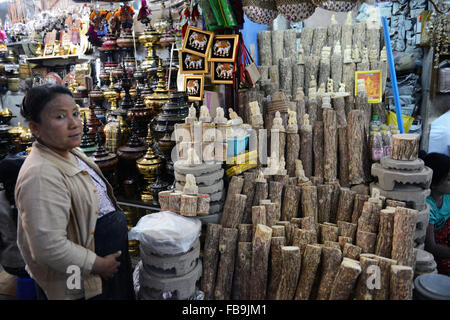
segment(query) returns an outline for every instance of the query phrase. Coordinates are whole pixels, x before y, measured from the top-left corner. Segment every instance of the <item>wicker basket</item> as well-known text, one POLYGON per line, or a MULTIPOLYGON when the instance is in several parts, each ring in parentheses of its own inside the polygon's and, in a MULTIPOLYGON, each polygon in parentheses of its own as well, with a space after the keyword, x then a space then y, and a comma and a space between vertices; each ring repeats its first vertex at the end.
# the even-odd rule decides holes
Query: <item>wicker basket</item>
POLYGON ((316 8, 312 1, 308 0, 276 0, 277 9, 288 21, 296 22, 304 20, 311 16, 314 12, 316 8))
POLYGON ((357 5, 358 1, 359 0, 341 1, 321 1, 313 0, 313 1, 316 5, 317 6, 323 9, 332 11, 337 12, 348 12, 352 10, 357 5))
POLYGON ((274 0, 243 0, 242 2, 244 11, 248 18, 252 21, 259 24, 269 24, 276 19, 279 13, 276 8, 276 4, 274 0))

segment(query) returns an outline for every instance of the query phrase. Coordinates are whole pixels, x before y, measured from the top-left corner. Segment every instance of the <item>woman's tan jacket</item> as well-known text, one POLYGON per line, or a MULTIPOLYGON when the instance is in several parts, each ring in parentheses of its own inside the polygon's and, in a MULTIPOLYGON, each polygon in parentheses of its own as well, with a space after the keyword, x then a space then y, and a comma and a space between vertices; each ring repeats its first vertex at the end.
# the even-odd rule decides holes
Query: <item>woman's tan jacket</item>
MULTIPOLYGON (((102 293, 102 284, 100 276, 91 274, 92 267, 96 258, 94 242, 94 232, 97 219, 98 199, 95 187, 89 175, 74 163, 59 155, 40 143, 34 141, 32 150, 21 168, 16 185, 15 196, 18 209, 18 244, 30 274, 44 291, 49 299, 79 299, 84 297, 88 299, 102 293), (77 269, 80 270, 81 281, 77 282, 77 269)), ((95 170, 99 176, 105 180, 109 197, 117 209, 119 209, 111 187, 102 174, 97 165, 79 150, 73 148, 72 153, 79 157, 95 170)))

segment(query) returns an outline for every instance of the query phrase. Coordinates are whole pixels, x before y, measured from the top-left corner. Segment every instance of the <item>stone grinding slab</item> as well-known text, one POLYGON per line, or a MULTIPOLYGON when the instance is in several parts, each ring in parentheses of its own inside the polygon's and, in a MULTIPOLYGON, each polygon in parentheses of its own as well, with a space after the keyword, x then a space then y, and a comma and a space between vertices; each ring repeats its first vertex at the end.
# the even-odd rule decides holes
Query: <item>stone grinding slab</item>
POLYGON ((180 160, 181 161, 176 161, 174 165, 174 171, 180 174, 186 175, 187 174, 192 174, 195 176, 197 176, 208 173, 218 171, 222 168, 222 163, 202 163, 191 167, 184 164, 184 161, 180 160))
MULTIPOLYGON (((219 180, 218 182, 212 185, 208 186, 198 186, 198 193, 201 194, 210 194, 220 192, 218 191, 223 190, 224 186, 224 184, 223 180, 219 180)), ((182 192, 184 187, 184 183, 176 182, 176 190, 180 191, 182 192)))
MULTIPOLYGON (((220 170, 201 175, 195 176, 196 184, 199 186, 206 186, 211 185, 218 182, 219 180, 223 178, 224 174, 224 170, 220 168, 220 170)), ((175 170, 175 179, 179 182, 185 183, 186 179, 186 175, 184 174, 179 173, 175 170)))
POLYGON ((425 166, 421 169, 417 171, 403 171, 383 168, 379 163, 372 164, 371 172, 372 176, 378 177, 378 183, 381 188, 385 190, 394 190, 396 183, 403 184, 408 184, 417 185, 427 190, 430 187, 433 173, 431 169, 425 166))
POLYGON ((430 189, 423 189, 419 187, 410 185, 402 185, 396 186, 395 190, 389 191, 383 190, 378 184, 374 182, 370 184, 370 189, 371 195, 374 188, 378 189, 380 191, 380 195, 390 199, 407 202, 407 207, 411 207, 416 210, 424 210, 426 207, 425 203, 426 199, 430 194, 430 189))
POLYGON ((409 161, 397 160, 393 159, 389 156, 390 157, 385 157, 380 160, 381 166, 386 169, 404 170, 409 171, 416 171, 420 170, 424 168, 424 164, 423 160, 419 159, 413 160, 414 161, 409 161))

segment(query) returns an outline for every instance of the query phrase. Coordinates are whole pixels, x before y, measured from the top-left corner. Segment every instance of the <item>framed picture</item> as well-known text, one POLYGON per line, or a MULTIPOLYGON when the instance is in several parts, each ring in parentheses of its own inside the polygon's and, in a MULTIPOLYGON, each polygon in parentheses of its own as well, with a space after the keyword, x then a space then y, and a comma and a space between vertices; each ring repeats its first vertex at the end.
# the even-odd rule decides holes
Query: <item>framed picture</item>
POLYGON ((202 75, 186 75, 184 79, 184 89, 185 91, 188 95, 188 100, 191 101, 202 101, 203 99, 204 83, 204 76, 202 75))
POLYGON ((228 62, 212 62, 211 69, 211 82, 217 84, 232 84, 233 82, 233 75, 234 63, 228 62))
POLYGON ((44 48, 44 51, 43 56, 53 56, 54 54, 54 44, 46 44, 44 48))
POLYGON ((355 97, 357 94, 357 81, 364 78, 366 91, 369 103, 380 103, 382 100, 382 70, 372 70, 370 71, 359 71, 355 72, 355 97))
POLYGON ((200 74, 209 73, 209 62, 206 57, 199 56, 180 50, 179 53, 179 69, 181 74, 200 74))
POLYGON ((216 35, 213 40, 210 52, 210 61, 229 62, 234 62, 236 57, 237 51, 237 47, 239 40, 239 35, 216 35))
POLYGON ((186 32, 185 37, 183 42, 182 51, 183 51, 206 58, 208 55, 214 37, 214 33, 210 31, 206 31, 192 26, 188 26, 186 32))

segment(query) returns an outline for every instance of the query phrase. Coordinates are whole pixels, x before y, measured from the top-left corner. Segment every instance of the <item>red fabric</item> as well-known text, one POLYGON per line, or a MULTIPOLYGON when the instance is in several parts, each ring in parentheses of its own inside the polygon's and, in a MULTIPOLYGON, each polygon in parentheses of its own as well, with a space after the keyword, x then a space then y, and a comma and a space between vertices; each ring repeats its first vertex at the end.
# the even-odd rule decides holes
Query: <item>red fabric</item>
MULTIPOLYGON (((450 246, 450 219, 448 219, 445 225, 440 230, 436 230, 434 231, 436 244, 438 244, 446 246, 450 246)), ((440 259, 436 258, 435 260, 436 260, 438 267, 438 273, 443 274, 450 276, 450 259, 440 259)))

